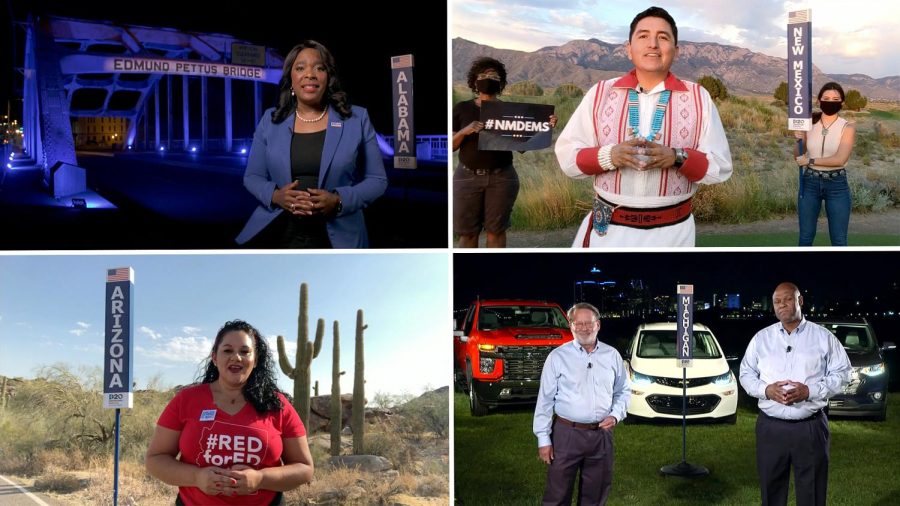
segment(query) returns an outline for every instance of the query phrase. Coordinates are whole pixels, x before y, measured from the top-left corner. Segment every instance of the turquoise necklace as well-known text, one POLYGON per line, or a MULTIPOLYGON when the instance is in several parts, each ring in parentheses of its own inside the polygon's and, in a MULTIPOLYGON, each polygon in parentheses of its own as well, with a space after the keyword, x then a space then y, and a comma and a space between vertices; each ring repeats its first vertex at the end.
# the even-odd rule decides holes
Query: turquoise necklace
MULTIPOLYGON (((664 90, 660 95, 652 120, 650 133, 644 138, 652 143, 661 129, 667 106, 669 102, 671 94, 671 90, 664 90)), ((633 89, 628 89, 628 124, 634 137, 640 137, 639 122, 639 113, 638 106, 639 102, 638 93, 633 89)))

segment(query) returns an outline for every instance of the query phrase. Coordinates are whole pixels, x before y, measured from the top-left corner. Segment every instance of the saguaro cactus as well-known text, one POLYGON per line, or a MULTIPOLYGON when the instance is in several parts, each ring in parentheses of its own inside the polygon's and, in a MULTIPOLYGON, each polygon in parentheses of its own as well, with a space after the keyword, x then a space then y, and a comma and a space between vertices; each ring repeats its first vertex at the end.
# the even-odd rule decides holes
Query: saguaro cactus
POLYGON ((340 387, 340 354, 339 323, 335 320, 333 323, 333 351, 332 380, 330 404, 330 451, 332 456, 340 456, 341 444, 342 416, 341 390, 340 387))
POLYGON ((285 374, 294 381, 294 406, 304 425, 308 426, 310 410, 311 362, 317 357, 320 351, 324 334, 324 319, 318 319, 314 343, 309 341, 308 292, 308 285, 302 282, 300 290, 300 301, 298 321, 298 338, 295 362, 296 366, 292 367, 286 352, 283 336, 278 336, 277 343, 280 367, 285 374))
POLYGON ((357 310, 356 333, 355 356, 354 387, 352 403, 352 417, 351 424, 353 436, 353 453, 359 455, 364 453, 364 411, 365 407, 364 370, 364 352, 363 331, 368 327, 363 322, 363 310, 357 310))

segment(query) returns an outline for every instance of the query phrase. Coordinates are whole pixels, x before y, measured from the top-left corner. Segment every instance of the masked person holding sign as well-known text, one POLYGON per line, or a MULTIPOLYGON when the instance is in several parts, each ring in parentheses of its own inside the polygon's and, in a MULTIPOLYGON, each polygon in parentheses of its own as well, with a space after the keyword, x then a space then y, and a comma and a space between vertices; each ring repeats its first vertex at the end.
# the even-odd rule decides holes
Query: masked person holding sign
POLYGON ((732 173, 731 153, 717 110, 708 92, 699 84, 679 79, 669 71, 678 53, 677 27, 671 15, 662 8, 652 7, 637 15, 631 23, 629 39, 624 47, 635 68, 623 77, 599 82, 590 89, 558 138, 555 149, 562 171, 571 178, 592 178, 595 195, 593 211, 584 218, 572 247, 648 247, 695 246, 695 230, 691 202, 700 185, 726 181, 732 173))
POLYGON ((800 190, 798 194, 799 246, 812 246, 816 234, 818 217, 824 200, 828 223, 830 240, 833 246, 846 246, 852 201, 845 166, 851 155, 855 139, 855 124, 839 116, 846 95, 839 83, 829 82, 822 87, 818 95, 821 113, 813 113, 813 125, 810 132, 796 131, 794 136, 803 141, 805 153, 799 156, 796 143, 794 153, 797 162, 802 168, 800 190))
POLYGON ((217 333, 202 383, 181 389, 166 407, 160 417, 146 455, 146 468, 151 475, 168 484, 180 487, 175 505, 277 505, 283 503, 283 493, 313 480, 313 463, 303 424, 287 397, 277 388, 273 361, 266 341, 254 327, 244 321, 232 321, 226 323, 217 333))
MULTIPOLYGON (((474 99, 461 102, 454 107, 452 119, 453 151, 459 150, 459 164, 453 175, 453 223, 454 233, 459 236, 459 247, 473 248, 478 247, 479 235, 483 229, 487 234, 487 247, 504 248, 506 243, 511 214, 519 189, 519 180, 513 165, 513 155, 511 151, 491 151, 479 149, 479 132, 485 128, 481 120, 481 103, 496 100, 507 84, 507 73, 503 63, 493 58, 481 57, 473 62, 467 74, 468 87, 478 96, 474 99)), ((550 128, 555 127, 557 119, 556 115, 550 115, 550 128)))

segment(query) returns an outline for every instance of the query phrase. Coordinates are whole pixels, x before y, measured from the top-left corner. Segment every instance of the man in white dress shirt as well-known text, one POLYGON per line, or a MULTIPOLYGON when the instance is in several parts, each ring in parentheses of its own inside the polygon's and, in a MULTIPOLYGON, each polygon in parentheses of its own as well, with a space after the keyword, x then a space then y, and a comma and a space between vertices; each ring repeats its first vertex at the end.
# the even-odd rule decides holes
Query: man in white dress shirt
POLYGON ((599 312, 592 304, 578 303, 569 310, 568 317, 575 339, 555 349, 548 355, 543 368, 533 424, 533 430, 538 440, 538 457, 549 466, 543 505, 570 505, 577 471, 581 469, 578 503, 582 505, 604 505, 611 489, 613 464, 613 427, 626 416, 626 410, 630 394, 630 386, 621 356, 615 349, 599 341, 597 335, 600 329, 599 312))
POLYGON ((695 227, 692 213, 692 198, 700 185, 726 181, 732 173, 731 153, 717 110, 708 92, 699 84, 679 79, 669 71, 678 53, 676 23, 668 12, 658 7, 652 7, 637 15, 631 23, 629 40, 624 47, 635 68, 623 77, 599 82, 588 91, 557 140, 555 150, 561 169, 571 178, 592 178, 595 198, 593 211, 584 219, 572 247, 640 247, 695 246, 695 227))
POLYGON ((829 434, 827 418, 824 410, 830 397, 839 393, 849 381, 851 366, 847 355, 838 339, 825 328, 803 318, 801 310, 803 299, 796 284, 785 282, 778 285, 773 295, 773 305, 778 322, 758 332, 750 342, 740 366, 740 382, 750 396, 757 398, 760 411, 756 426, 756 442, 757 464, 763 506, 787 505, 791 466, 794 471, 797 506, 826 504, 829 454, 829 434))

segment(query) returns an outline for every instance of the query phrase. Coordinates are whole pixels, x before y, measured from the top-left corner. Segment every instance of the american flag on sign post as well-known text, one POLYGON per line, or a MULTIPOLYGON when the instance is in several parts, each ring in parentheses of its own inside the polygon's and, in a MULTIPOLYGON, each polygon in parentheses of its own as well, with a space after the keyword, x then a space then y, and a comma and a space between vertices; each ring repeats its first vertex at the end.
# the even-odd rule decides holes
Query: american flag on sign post
POLYGON ((408 55, 392 56, 391 61, 392 68, 398 68, 413 67, 413 54, 406 54, 408 55))
POLYGON ((125 281, 130 281, 130 269, 127 267, 123 268, 107 269, 107 283, 125 281))

